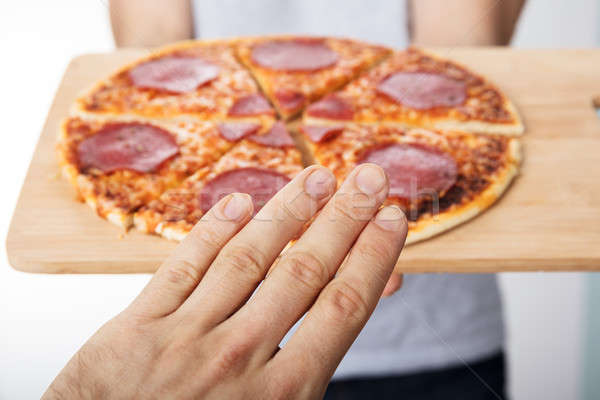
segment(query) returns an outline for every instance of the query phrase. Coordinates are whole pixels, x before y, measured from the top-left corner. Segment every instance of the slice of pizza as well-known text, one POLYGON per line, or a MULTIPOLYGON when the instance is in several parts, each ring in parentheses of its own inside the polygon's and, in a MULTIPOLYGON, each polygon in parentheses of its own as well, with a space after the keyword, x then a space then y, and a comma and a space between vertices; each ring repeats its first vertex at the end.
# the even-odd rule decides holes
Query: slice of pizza
POLYGON ((281 36, 282 37, 270 37, 242 39, 235 48, 239 58, 250 70, 282 118, 289 119, 303 110, 308 104, 341 87, 364 71, 373 66, 392 52, 386 48, 354 40, 333 38, 281 36))
POLYGON ((495 134, 520 135, 524 130, 521 120, 513 104, 498 88, 484 78, 455 63, 415 48, 398 52, 339 91, 326 97, 307 108, 304 115, 304 122, 309 124, 337 123, 350 121, 357 123, 383 123, 408 127, 423 127, 433 129, 443 129, 495 134))
POLYGON ((178 185, 186 178, 215 160, 233 146, 234 140, 226 138, 232 128, 208 122, 156 121, 151 123, 128 118, 117 119, 110 121, 72 117, 65 120, 61 128, 57 149, 62 172, 75 187, 81 199, 93 208, 99 216, 125 228, 131 226, 133 213, 141 206, 158 197, 167 189, 178 185))
POLYGON ((135 215, 134 222, 137 229, 147 233, 155 233, 173 240, 181 240, 213 205, 223 197, 234 192, 241 192, 251 194, 253 200, 255 213, 280 189, 303 169, 300 152, 295 148, 294 142, 282 122, 278 122, 265 132, 246 135, 228 152, 214 164, 201 169, 184 181, 181 185, 162 194, 159 199, 140 209, 135 215))
POLYGON ((399 205, 406 213, 409 220, 408 244, 425 239, 447 230, 477 215, 494 203, 506 189, 517 173, 521 159, 519 139, 503 135, 476 134, 452 131, 437 132, 421 129, 404 129, 396 127, 348 124, 344 126, 302 126, 301 130, 315 161, 331 169, 341 182, 356 165, 369 162, 381 165, 389 176, 390 192, 387 203, 399 205))
POLYGON ((126 114, 139 117, 160 118, 193 118, 205 120, 221 120, 227 118, 252 119, 273 119, 275 112, 267 100, 263 97, 250 73, 237 61, 230 41, 190 41, 173 45, 158 51, 121 69, 106 80, 100 82, 76 101, 73 112, 76 115, 94 114, 108 117, 126 114))

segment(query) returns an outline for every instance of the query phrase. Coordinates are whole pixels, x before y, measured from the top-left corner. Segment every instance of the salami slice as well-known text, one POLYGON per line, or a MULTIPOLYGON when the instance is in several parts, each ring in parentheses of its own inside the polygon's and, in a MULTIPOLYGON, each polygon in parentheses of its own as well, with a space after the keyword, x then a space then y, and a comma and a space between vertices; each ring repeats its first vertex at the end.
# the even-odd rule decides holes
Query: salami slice
POLYGON ((236 101, 230 109, 228 113, 231 116, 252 116, 266 114, 270 115, 274 114, 274 111, 267 100, 263 96, 259 94, 252 94, 245 96, 238 99, 236 101))
POLYGON ((249 167, 227 171, 218 175, 206 183, 199 195, 199 199, 200 207, 203 212, 207 212, 210 208, 222 198, 230 193, 239 192, 251 195, 254 206, 254 213, 258 212, 266 202, 290 181, 288 177, 282 174, 272 170, 249 167))
POLYGON ((354 113, 352 106, 345 100, 335 95, 330 95, 313 104, 307 108, 307 115, 320 118, 324 118, 338 120, 352 120, 354 113))
POLYGON ((440 152, 433 148, 415 144, 389 144, 371 149, 364 154, 360 162, 364 163, 368 162, 377 164, 383 168, 387 173, 390 185, 390 195, 408 200, 415 199, 420 196, 434 193, 443 194, 457 181, 457 166, 455 160, 448 155, 440 152))
POLYGON ((219 75, 220 67, 198 58, 186 57, 165 57, 143 63, 135 67, 129 71, 129 76, 133 85, 142 88, 148 88, 162 90, 175 93, 182 93, 193 92, 199 87, 215 79, 219 75))
POLYGON ((267 133, 261 134, 254 134, 249 136, 247 139, 254 142, 265 146, 285 148, 283 147, 293 147, 295 143, 287 130, 283 122, 277 121, 267 133))
POLYGON ((252 50, 251 57, 253 62, 260 66, 273 70, 296 72, 306 72, 315 71, 330 67, 336 64, 339 58, 338 54, 326 45, 323 40, 317 39, 292 39, 290 40, 276 40, 268 41, 255 45, 252 50))
POLYGON ((96 168, 107 174, 118 170, 131 170, 143 173, 155 171, 162 163, 179 153, 178 145, 172 135, 168 132, 152 125, 135 123, 113 124, 105 126, 101 131, 79 143, 77 150, 78 164, 82 171, 91 168, 96 168))
POLYGON ((376 90, 394 101, 412 108, 421 110, 430 109, 436 107, 451 107, 463 104, 467 97, 466 86, 464 83, 439 74, 420 72, 398 72, 389 76, 379 83, 376 90))
POLYGON ((293 112, 300 109, 304 104, 306 97, 302 93, 294 91, 286 90, 278 90, 274 92, 274 96, 277 100, 279 104, 279 107, 287 112, 293 112))
POLYGON ((225 139, 229 141, 234 142, 238 141, 255 133, 260 129, 260 125, 256 123, 246 122, 227 122, 218 124, 218 129, 221 136, 225 139))
POLYGON ((321 143, 331 139, 343 132, 344 127, 340 125, 303 125, 301 128, 302 132, 314 143, 321 143))

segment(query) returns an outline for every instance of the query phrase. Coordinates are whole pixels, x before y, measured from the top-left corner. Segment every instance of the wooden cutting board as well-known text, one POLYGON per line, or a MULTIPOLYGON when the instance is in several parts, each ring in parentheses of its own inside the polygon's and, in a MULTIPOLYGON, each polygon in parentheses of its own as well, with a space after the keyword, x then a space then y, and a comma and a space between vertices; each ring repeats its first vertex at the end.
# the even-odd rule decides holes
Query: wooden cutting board
MULTIPOLYGON (((435 49, 440 54, 465 64, 496 82, 516 104, 524 119, 527 130, 523 140, 525 161, 521 173, 505 196, 481 216, 435 238, 405 248, 396 268, 408 272, 470 272, 588 270, 600 269, 600 122, 592 106, 592 98, 600 92, 600 50, 517 50, 497 48, 459 49, 435 49)), ((59 174, 54 148, 58 127, 78 92, 121 65, 144 54, 144 50, 128 50, 105 54, 91 54, 78 57, 71 62, 56 95, 31 163, 13 218, 7 239, 8 258, 13 267, 21 271, 52 273, 125 273, 154 271, 176 244, 158 237, 140 234, 134 231, 127 233, 94 215, 88 207, 75 201, 75 192, 59 174)))

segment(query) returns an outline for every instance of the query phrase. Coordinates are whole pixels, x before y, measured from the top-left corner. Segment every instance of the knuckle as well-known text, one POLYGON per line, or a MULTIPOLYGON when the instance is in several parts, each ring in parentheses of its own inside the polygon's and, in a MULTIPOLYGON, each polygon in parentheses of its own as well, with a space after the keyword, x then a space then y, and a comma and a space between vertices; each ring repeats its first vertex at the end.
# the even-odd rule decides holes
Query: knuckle
POLYGON ((288 370, 283 368, 281 363, 268 363, 264 369, 265 383, 265 398, 278 400, 288 399, 291 397, 300 399, 309 398, 318 398, 314 397, 303 396, 304 387, 309 385, 313 387, 314 383, 311 377, 314 368, 310 368, 310 364, 306 359, 295 359, 296 363, 295 373, 290 374, 288 370))
POLYGON ((213 250, 217 250, 217 251, 223 247, 224 243, 223 241, 219 239, 221 235, 220 235, 212 229, 208 228, 200 230, 194 238, 197 243, 201 246, 213 250))
POLYGON ((348 198, 344 196, 345 197, 337 197, 333 204, 334 217, 336 221, 340 220, 344 223, 349 225, 355 223, 358 219, 354 209, 352 203, 348 198))
POLYGON ((264 273, 264 265, 266 265, 266 257, 259 250, 243 245, 238 245, 227 251, 223 256, 222 262, 237 273, 248 277, 253 280, 258 281, 262 280, 264 273))
POLYGON ((285 219, 302 222, 307 222, 316 211, 316 206, 300 195, 304 192, 299 192, 296 196, 283 199, 279 202, 278 207, 281 211, 285 219))
POLYGON ((190 349, 190 343, 194 343, 192 342, 190 334, 184 334, 180 333, 177 337, 171 340, 166 340, 165 342, 164 348, 161 349, 161 357, 160 361, 164 361, 166 363, 175 363, 179 358, 180 360, 182 354, 189 353, 190 349))
POLYGON ((393 259, 393 252, 390 247, 390 243, 386 241, 375 240, 375 238, 371 238, 361 243, 357 243, 354 248, 353 251, 360 255, 361 259, 365 260, 370 264, 374 264, 378 265, 393 259))
POLYGON ((313 290, 318 290, 326 283, 329 278, 329 272, 325 263, 316 256, 306 251, 295 251, 285 256, 281 262, 280 267, 285 271, 296 281, 313 290))
POLYGON ((337 282, 326 289, 324 293, 323 306, 328 317, 340 323, 347 323, 347 321, 363 321, 368 314, 369 307, 367 302, 356 288, 345 282, 337 282))
POLYGON ((199 282, 201 277, 200 272, 196 266, 190 262, 184 259, 176 259, 173 263, 166 271, 168 281, 174 284, 185 285, 195 285, 199 282))
POLYGON ((209 365, 209 368, 214 379, 219 380, 243 370, 248 364, 254 353, 255 346, 255 342, 252 340, 241 338, 239 339, 233 340, 219 347, 217 354, 213 357, 209 365))
POLYGON ((350 262, 369 267, 362 270, 366 277, 367 274, 385 283, 389 278, 390 273, 393 269, 397 261, 398 256, 394 248, 394 245, 388 241, 379 241, 372 238, 367 239, 369 240, 360 241, 354 246, 351 252, 351 258, 350 262))
POLYGON ((334 203, 334 210, 337 216, 348 219, 354 222, 359 221, 366 221, 370 220, 374 212, 377 208, 378 204, 377 200, 366 195, 357 193, 348 193, 336 196, 334 203))
POLYGON ((299 379, 293 376, 286 376, 285 379, 281 379, 271 380, 267 386, 267 394, 266 398, 277 400, 285 400, 290 399, 291 393, 295 394, 294 398, 310 398, 307 396, 302 396, 300 392, 302 391, 302 384, 299 379))

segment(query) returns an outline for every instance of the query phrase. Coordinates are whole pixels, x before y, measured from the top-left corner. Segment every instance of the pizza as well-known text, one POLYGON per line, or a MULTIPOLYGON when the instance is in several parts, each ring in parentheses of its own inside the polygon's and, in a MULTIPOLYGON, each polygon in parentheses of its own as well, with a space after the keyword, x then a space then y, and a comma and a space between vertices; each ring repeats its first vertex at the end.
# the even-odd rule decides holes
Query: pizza
POLYGON ((416 48, 398 51, 349 39, 321 37, 272 36, 206 41, 186 41, 157 50, 122 68, 79 95, 60 128, 57 149, 61 169, 80 197, 101 217, 123 227, 180 241, 217 201, 233 191, 251 194, 255 212, 307 165, 317 162, 332 170, 340 183, 358 163, 373 162, 385 168, 390 181, 390 194, 385 203, 401 206, 409 220, 408 244, 425 239, 469 220, 493 204, 517 175, 521 159, 520 142, 523 126, 514 105, 495 85, 461 65, 416 48))
POLYGON ((350 124, 343 126, 304 126, 300 129, 307 141, 314 161, 331 169, 340 184, 356 165, 363 163, 374 163, 380 165, 386 172, 391 187, 386 204, 395 204, 402 208, 409 222, 408 244, 425 239, 470 219, 491 205, 504 191, 517 173, 521 160, 520 142, 517 138, 501 135, 487 135, 450 131, 435 131, 418 128, 406 129, 383 125, 365 125, 350 124))
POLYGON ((522 134, 524 129, 516 109, 509 99, 496 87, 484 78, 455 63, 415 48, 397 52, 379 65, 341 89, 307 108, 304 117, 305 123, 334 123, 351 121, 357 123, 384 123, 398 126, 456 130, 483 133, 515 135, 522 134))
POLYGON ((340 87, 390 54, 390 50, 384 47, 346 39, 311 37, 287 37, 252 38, 240 41, 237 47, 237 53, 240 59, 248 68, 256 78, 262 89, 283 119, 289 119, 303 110, 307 105, 340 87))
POLYGON ((176 188, 167 191, 158 199, 139 210, 134 217, 135 225, 140 231, 158 234, 170 239, 181 240, 208 210, 224 196, 233 192, 242 192, 251 194, 255 213, 280 189, 303 169, 301 155, 283 123, 277 122, 264 134, 253 134, 241 139, 235 146, 215 163, 199 170, 176 188))

